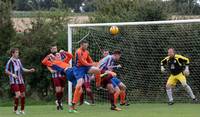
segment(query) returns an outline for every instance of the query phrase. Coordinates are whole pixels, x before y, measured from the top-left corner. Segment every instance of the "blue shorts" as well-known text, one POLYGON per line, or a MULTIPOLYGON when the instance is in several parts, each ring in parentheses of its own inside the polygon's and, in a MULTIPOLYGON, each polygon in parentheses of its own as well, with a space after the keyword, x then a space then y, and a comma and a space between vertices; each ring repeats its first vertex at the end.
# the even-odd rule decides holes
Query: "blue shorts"
POLYGON ((66 74, 67 80, 71 82, 73 87, 75 87, 77 83, 77 81, 75 77, 73 72, 73 68, 69 68, 66 70, 66 74))
POLYGON ((77 80, 78 80, 85 77, 85 74, 87 74, 91 67, 92 66, 84 66, 80 67, 74 66, 76 67, 72 67, 74 68, 73 72, 76 79, 77 80))
POLYGON ((119 85, 121 82, 121 80, 116 77, 114 77, 110 80, 112 81, 112 86, 113 84, 114 88, 118 86, 119 86, 119 85))
POLYGON ((64 72, 64 69, 56 65, 54 65, 51 67, 54 71, 55 70, 58 72, 64 72))

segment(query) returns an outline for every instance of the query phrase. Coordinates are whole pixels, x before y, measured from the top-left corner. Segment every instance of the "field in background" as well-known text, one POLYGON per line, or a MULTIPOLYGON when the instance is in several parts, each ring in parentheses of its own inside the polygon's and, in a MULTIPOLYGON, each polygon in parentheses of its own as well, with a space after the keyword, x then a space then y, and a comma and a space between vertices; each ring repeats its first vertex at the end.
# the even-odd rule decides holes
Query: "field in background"
MULTIPOLYGON (((38 16, 38 14, 45 16, 48 16, 52 13, 48 11, 38 11, 34 12, 30 11, 14 11, 12 15, 12 18, 11 19, 13 22, 14 29, 18 32, 23 32, 27 29, 31 29, 32 27, 32 23, 30 23, 35 21, 35 18, 39 17, 38 16)), ((81 13, 69 13, 69 17, 66 18, 69 19, 69 23, 84 23, 89 22, 89 15, 91 15, 91 13, 79 14, 81 13)), ((61 13, 62 15, 62 12, 58 12, 61 13)), ((55 13, 54 11, 53 13, 55 13)))
MULTIPOLYGON (((122 107, 123 111, 117 112, 109 110, 109 104, 105 104, 101 105, 99 104, 95 106, 90 106, 84 105, 79 108, 79 113, 68 113, 66 106, 63 111, 56 111, 55 107, 54 105, 34 106, 27 106, 26 109, 26 115, 23 116, 32 117, 81 117, 199 117, 200 113, 199 108, 200 110, 200 105, 196 104, 176 104, 172 106, 168 106, 167 104, 132 104, 131 106, 127 107, 122 107)), ((0 117, 16 117, 16 116, 12 111, 12 107, 0 107, 0 117)))

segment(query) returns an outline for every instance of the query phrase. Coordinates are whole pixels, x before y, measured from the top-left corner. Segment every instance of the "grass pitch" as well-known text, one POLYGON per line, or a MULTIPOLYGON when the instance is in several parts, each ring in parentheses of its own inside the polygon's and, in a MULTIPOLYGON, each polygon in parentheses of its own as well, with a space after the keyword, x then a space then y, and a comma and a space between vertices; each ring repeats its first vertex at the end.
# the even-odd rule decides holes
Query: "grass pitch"
POLYGON ((167 104, 131 104, 131 105, 127 107, 123 106, 122 108, 123 110, 119 112, 113 111, 110 110, 108 104, 98 104, 94 106, 92 106, 84 105, 78 108, 78 113, 68 113, 67 107, 62 111, 58 111, 56 110, 55 105, 44 105, 30 106, 26 106, 26 115, 15 115, 12 111, 12 107, 0 107, 0 117, 14 117, 18 116, 31 117, 199 117, 200 115, 200 104, 176 104, 172 106, 168 106, 167 104))

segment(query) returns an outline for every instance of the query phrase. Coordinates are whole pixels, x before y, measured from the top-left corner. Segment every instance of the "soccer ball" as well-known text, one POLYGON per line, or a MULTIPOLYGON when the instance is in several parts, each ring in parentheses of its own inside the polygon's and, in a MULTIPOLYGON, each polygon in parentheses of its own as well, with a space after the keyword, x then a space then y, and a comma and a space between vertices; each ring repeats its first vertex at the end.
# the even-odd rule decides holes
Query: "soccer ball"
POLYGON ((110 29, 110 34, 115 35, 119 33, 119 28, 116 26, 111 26, 110 29))

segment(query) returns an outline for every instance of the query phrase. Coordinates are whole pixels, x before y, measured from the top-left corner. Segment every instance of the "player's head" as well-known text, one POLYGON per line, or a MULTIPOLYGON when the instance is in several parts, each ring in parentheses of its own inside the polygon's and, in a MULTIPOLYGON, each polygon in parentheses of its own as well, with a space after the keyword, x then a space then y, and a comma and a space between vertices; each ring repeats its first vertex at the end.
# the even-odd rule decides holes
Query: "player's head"
POLYGON ((86 41, 84 40, 80 42, 80 47, 85 50, 87 50, 87 49, 89 45, 90 44, 86 41))
POLYGON ((174 57, 175 56, 175 52, 174 48, 169 48, 168 51, 168 56, 170 57, 174 57))
POLYGON ((50 48, 50 50, 52 54, 56 54, 58 52, 57 45, 56 44, 52 44, 50 48))
POLYGON ((109 50, 103 50, 103 57, 107 57, 105 56, 109 55, 109 50))
POLYGON ((116 50, 113 52, 113 56, 115 60, 119 60, 121 56, 121 51, 120 50, 116 50))
POLYGON ((18 58, 19 56, 19 49, 17 48, 12 48, 10 52, 11 56, 14 58, 18 58))

